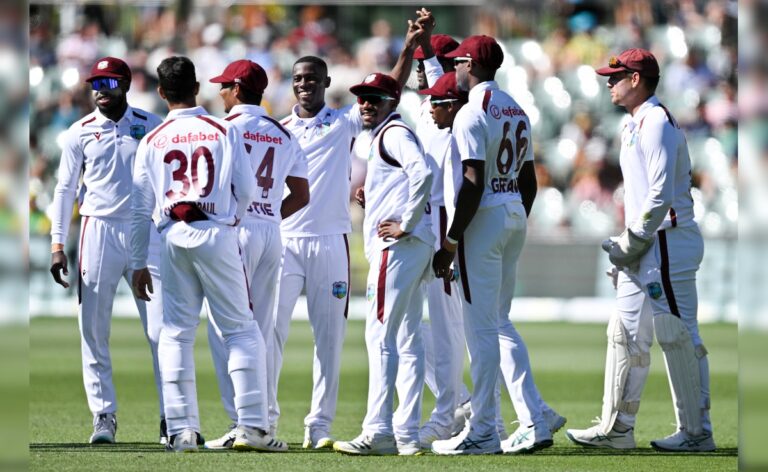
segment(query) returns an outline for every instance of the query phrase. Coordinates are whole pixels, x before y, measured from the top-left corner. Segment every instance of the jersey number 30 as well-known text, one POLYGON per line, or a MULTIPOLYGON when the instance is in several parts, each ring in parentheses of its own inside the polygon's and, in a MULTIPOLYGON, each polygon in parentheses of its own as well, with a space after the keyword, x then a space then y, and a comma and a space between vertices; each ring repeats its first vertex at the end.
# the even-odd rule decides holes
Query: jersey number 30
POLYGON ((512 144, 508 136, 511 126, 509 121, 504 122, 502 139, 499 148, 496 161, 498 171, 501 175, 505 175, 509 173, 514 163, 515 167, 515 176, 518 174, 523 162, 529 143, 528 138, 522 135, 527 129, 527 123, 521 119, 518 123, 515 135, 515 149, 513 150, 512 144))
MULTIPOLYGON (((214 182, 214 161, 210 150, 204 146, 199 146, 193 152, 191 158, 192 163, 191 170, 191 183, 200 198, 206 197, 211 192, 214 182), (198 170, 201 156, 204 160, 206 169, 205 186, 203 187, 198 176, 198 170)), ((170 189, 166 192, 166 196, 171 200, 177 200, 183 198, 189 193, 190 185, 190 178, 187 174, 189 167, 189 162, 185 153, 180 150, 171 150, 163 157, 166 164, 172 165, 175 161, 179 163, 177 168, 172 171, 173 182, 181 182, 181 191, 177 191, 170 189)))

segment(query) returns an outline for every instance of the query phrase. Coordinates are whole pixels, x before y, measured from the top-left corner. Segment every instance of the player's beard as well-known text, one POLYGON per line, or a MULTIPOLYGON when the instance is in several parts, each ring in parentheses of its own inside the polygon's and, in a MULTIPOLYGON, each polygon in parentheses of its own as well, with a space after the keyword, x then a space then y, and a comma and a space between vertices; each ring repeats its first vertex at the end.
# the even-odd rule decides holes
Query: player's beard
POLYGON ((94 100, 100 112, 104 115, 108 115, 113 114, 125 107, 126 99, 125 93, 120 89, 116 89, 111 91, 105 91, 93 92, 94 100), (105 97, 108 101, 104 102, 105 97))

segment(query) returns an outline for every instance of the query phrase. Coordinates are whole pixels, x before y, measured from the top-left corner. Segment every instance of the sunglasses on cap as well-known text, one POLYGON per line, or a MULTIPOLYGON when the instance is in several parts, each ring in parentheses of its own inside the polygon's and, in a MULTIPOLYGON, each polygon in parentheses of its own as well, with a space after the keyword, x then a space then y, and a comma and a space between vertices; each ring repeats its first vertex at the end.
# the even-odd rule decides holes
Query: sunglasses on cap
POLYGON ((364 94, 357 97, 357 103, 361 105, 367 102, 372 105, 377 105, 383 101, 393 101, 397 99, 389 96, 377 94, 364 94))
POLYGON ((114 78, 97 78, 91 81, 92 88, 94 91, 109 90, 113 90, 118 88, 119 84, 118 79, 114 78))
POLYGON ((616 56, 611 56, 609 59, 609 67, 614 68, 618 68, 620 67, 626 69, 630 71, 636 72, 638 71, 632 68, 631 68, 618 59, 616 56))
POLYGON ((431 105, 436 106, 437 106, 450 103, 460 101, 457 99, 438 99, 434 100, 430 100, 431 105))

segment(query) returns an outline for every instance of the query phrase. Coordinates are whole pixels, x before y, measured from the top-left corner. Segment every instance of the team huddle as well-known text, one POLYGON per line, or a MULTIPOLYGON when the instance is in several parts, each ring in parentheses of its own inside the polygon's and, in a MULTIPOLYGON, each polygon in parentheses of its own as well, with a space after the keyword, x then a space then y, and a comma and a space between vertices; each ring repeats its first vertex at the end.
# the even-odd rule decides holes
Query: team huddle
MULTIPOLYGON (((151 352, 159 401, 160 441, 170 451, 191 452, 200 448, 279 452, 290 449, 278 436, 280 414, 278 384, 292 313, 301 292, 305 291, 314 339, 313 390, 302 447, 358 455, 379 455, 531 453, 553 445, 553 436, 567 421, 544 401, 534 381, 526 345, 509 316, 529 216, 537 191, 531 123, 524 109, 493 79, 505 58, 501 47, 491 36, 470 36, 460 43, 445 34, 432 34, 436 21, 424 8, 409 22, 403 49, 392 72, 371 74, 349 89, 357 103, 334 110, 324 102, 331 78, 321 57, 303 56, 292 67, 292 87, 297 102, 289 116, 277 121, 260 104, 269 79, 261 65, 246 59, 234 61, 210 81, 219 84, 226 117, 214 117, 195 102, 199 87, 194 64, 187 57, 167 57, 158 67, 158 92, 170 110, 164 119, 126 103, 132 72, 123 60, 109 56, 96 61, 88 78, 97 109, 70 127, 62 154, 52 211, 52 276, 67 288, 68 262, 64 252, 72 208, 77 197, 81 217, 77 282, 84 386, 94 423, 90 443, 115 443, 117 406, 109 349, 110 318, 119 279, 130 282, 151 352), (365 337, 369 367, 368 401, 360 435, 346 442, 332 438, 350 291, 350 197, 365 209, 363 228, 365 256, 369 264, 365 337), (222 437, 207 441, 201 436, 193 348, 202 309, 208 314, 208 338, 223 404, 232 424, 222 437), (415 59, 421 104, 415 126, 408 125, 396 111, 415 59), (508 391, 520 426, 509 435, 499 410, 503 387, 508 391), (368 157, 364 187, 350 189, 352 153, 368 157), (436 397, 429 419, 421 424, 424 383, 436 397), (464 352, 469 351, 472 391, 463 382, 464 352), (429 305, 429 323, 422 321, 424 299, 429 305)), ((703 240, 693 217, 690 160, 683 132, 654 94, 661 71, 651 52, 630 48, 595 72, 607 77, 613 103, 629 111, 621 137, 620 161, 625 183, 625 232, 602 242, 613 266, 608 273, 616 290, 616 310, 609 323, 602 413, 597 426, 565 432, 570 441, 588 447, 635 449, 633 430, 649 368, 654 333, 663 351, 676 414, 676 432, 650 443, 657 451, 698 452, 715 450, 709 413, 709 372, 706 351, 698 331, 695 276, 703 255, 703 240)))

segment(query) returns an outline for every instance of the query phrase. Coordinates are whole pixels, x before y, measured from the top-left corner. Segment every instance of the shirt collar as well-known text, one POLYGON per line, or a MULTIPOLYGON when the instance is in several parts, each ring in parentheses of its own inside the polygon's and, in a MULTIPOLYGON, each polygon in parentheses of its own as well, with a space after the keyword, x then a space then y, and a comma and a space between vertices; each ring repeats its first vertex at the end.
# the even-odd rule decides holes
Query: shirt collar
POLYGON ((315 116, 308 118, 301 118, 298 114, 299 106, 297 103, 293 108, 291 114, 294 121, 298 124, 307 126, 315 124, 321 121, 324 117, 332 111, 326 102, 318 112, 315 116))
POLYGON ((178 118, 190 116, 204 115, 208 115, 208 113, 203 106, 196 106, 189 108, 176 109, 172 110, 167 114, 166 119, 178 118))
POLYGON ((498 90, 499 88, 498 83, 493 80, 485 81, 478 84, 472 88, 469 92, 469 100, 472 100, 474 97, 485 93, 486 90, 498 90))
MULTIPOLYGON (((100 109, 97 107, 94 112, 96 119, 94 123, 95 124, 103 125, 104 123, 112 120, 101 113, 100 109)), ((130 121, 130 117, 133 116, 133 108, 128 104, 123 116, 115 123, 118 123, 123 120, 126 119, 130 121)))
POLYGON ((265 108, 259 105, 247 104, 237 104, 232 107, 228 115, 231 116, 240 113, 256 116, 263 116, 267 115, 265 108))
POLYGON ((371 129, 371 134, 374 136, 378 135, 382 128, 391 122, 397 120, 401 119, 401 115, 395 110, 388 115, 383 121, 372 130, 371 129))

